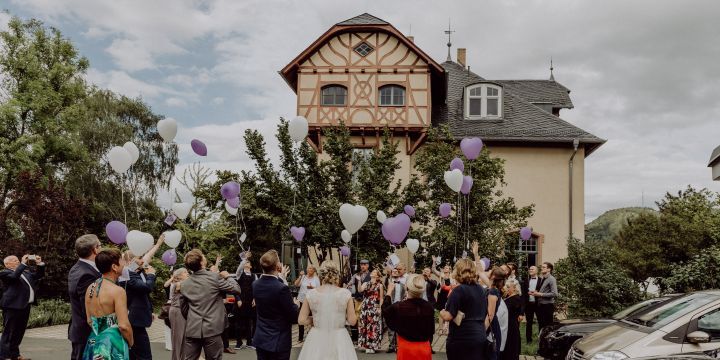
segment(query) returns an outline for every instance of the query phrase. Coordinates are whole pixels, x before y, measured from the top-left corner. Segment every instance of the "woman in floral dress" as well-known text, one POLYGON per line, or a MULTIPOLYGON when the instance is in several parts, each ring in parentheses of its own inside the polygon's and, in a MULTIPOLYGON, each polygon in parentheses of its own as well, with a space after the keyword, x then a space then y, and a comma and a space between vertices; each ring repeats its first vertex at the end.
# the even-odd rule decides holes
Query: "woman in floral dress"
POLYGON ((376 269, 371 272, 371 279, 369 283, 364 283, 360 286, 360 290, 363 294, 363 298, 359 321, 359 337, 358 344, 359 348, 366 350, 366 353, 373 353, 380 348, 382 338, 381 307, 384 296, 384 290, 379 273, 376 269))

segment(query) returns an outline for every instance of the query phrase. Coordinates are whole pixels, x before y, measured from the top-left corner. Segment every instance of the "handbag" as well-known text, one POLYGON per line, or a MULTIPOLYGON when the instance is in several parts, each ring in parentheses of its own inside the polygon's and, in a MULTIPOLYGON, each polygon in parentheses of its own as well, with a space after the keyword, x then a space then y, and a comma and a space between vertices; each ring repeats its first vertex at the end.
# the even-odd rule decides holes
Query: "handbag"
POLYGON ((162 305, 160 314, 158 315, 158 319, 164 320, 169 318, 169 312, 171 304, 170 301, 168 301, 162 305))

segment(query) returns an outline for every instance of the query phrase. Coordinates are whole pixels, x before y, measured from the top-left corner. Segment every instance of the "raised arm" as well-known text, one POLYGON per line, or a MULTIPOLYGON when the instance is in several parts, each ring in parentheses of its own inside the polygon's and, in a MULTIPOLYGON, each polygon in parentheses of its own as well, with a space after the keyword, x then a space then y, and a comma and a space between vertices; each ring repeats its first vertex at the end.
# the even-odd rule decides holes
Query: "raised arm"
POLYGON ((239 294, 241 293, 241 289, 238 284, 236 280, 229 278, 229 273, 224 271, 219 274, 219 291, 223 293, 228 293, 239 294))
POLYGON ((437 262, 437 258, 438 257, 432 256, 432 264, 431 269, 434 275, 435 274, 438 278, 442 279, 442 273, 437 269, 438 265, 437 262))
POLYGON ((156 243, 142 258, 143 262, 143 264, 149 264, 151 259, 153 258, 156 253, 160 248, 164 242, 165 237, 164 233, 162 234, 161 234, 156 243))
MULTIPOLYGON (((14 271, 10 271, 10 270, 0 272, 0 279, 4 281, 5 282, 10 282, 17 281, 27 267, 24 263, 20 263, 14 271)), ((27 257, 25 256, 22 258, 24 259, 27 257)))

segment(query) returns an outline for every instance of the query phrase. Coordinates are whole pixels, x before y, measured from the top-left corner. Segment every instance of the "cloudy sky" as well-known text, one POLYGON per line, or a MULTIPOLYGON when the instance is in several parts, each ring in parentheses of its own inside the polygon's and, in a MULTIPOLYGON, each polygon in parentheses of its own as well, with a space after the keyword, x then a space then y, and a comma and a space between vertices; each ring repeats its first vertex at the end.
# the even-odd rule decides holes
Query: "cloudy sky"
MULTIPOLYGON (((248 169, 249 165, 241 139, 243 129, 256 128, 270 136, 279 116, 294 116, 295 95, 276 72, 336 22, 368 12, 415 36, 415 42, 436 60, 443 61, 447 54, 445 29, 450 18, 455 32, 453 46, 468 48, 468 62, 474 72, 489 79, 543 79, 549 77, 549 58, 554 58, 556 80, 571 89, 575 109, 564 111, 561 117, 609 141, 586 160, 586 220, 592 219, 612 208, 643 205, 651 205, 667 191, 677 191, 689 184, 720 191, 720 183, 710 182, 710 171, 706 166, 711 150, 720 144, 720 58, 720 1, 549 0, 543 1, 427 1, 207 0, 203 1, 89 0, 4 0, 0 8, 23 18, 37 18, 63 31, 92 63, 87 77, 96 84, 129 96, 141 96, 157 112, 176 119, 182 125, 177 140, 186 145, 194 137, 206 141, 210 152, 205 164, 215 168, 248 169)), ((181 153, 182 166, 197 160, 185 145, 181 153)), ((9 15, 0 13, 0 28, 4 28, 9 15)))

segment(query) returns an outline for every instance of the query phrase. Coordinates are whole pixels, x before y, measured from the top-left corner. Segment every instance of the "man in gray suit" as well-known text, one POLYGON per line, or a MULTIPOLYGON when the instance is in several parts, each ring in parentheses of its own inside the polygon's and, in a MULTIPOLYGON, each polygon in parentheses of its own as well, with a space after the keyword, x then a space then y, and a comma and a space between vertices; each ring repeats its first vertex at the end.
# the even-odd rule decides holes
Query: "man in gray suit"
POLYGON ((548 262, 544 262, 541 267, 541 274, 543 278, 540 280, 539 291, 529 291, 528 295, 536 297, 538 306, 537 311, 538 324, 540 329, 553 323, 555 307, 555 300, 558 296, 557 283, 555 278, 552 274, 553 268, 553 264, 548 262))
POLYGON ((223 349, 222 333, 224 332, 226 312, 223 302, 224 296, 229 293, 240 294, 241 290, 237 282, 229 277, 229 273, 225 271, 219 273, 206 270, 207 259, 199 249, 193 249, 185 255, 184 262, 187 269, 193 273, 189 278, 180 284, 180 292, 188 305, 188 311, 186 319, 185 336, 186 337, 183 349, 183 356, 185 360, 195 360, 199 358, 201 349, 203 349, 207 360, 222 359, 223 349))

